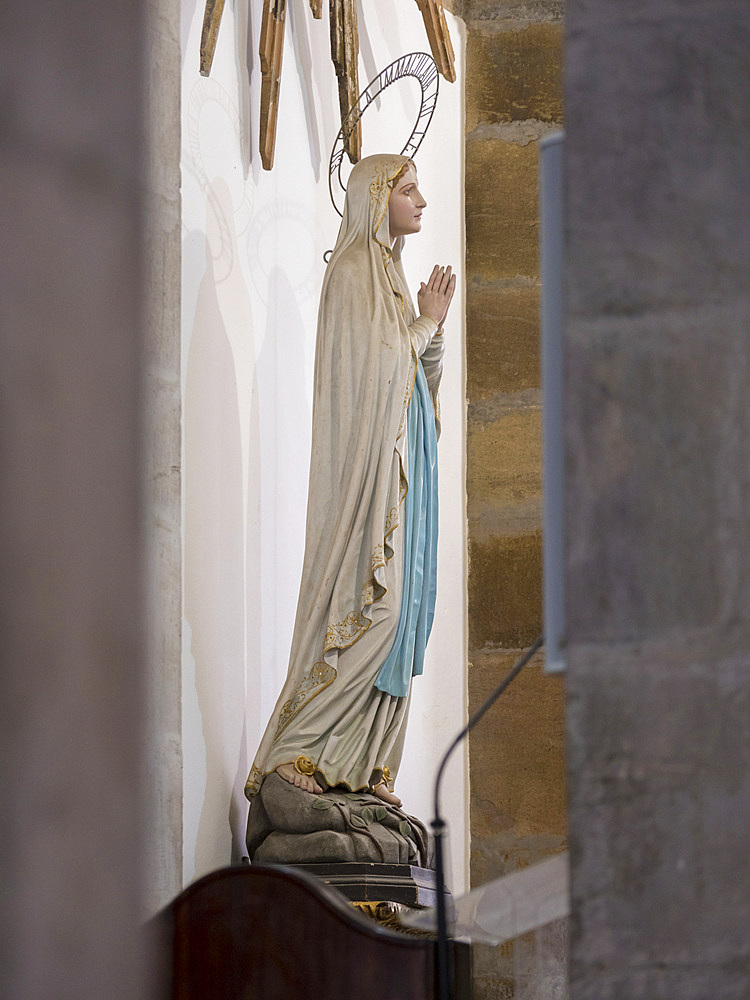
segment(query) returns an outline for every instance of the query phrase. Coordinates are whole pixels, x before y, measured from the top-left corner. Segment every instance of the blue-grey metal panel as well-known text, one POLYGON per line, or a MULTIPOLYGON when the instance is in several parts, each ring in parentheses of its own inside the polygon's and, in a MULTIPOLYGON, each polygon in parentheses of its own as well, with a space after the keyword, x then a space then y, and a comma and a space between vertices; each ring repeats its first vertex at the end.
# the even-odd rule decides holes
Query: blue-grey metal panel
POLYGON ((564 132, 558 131, 545 136, 540 143, 540 200, 541 222, 540 253, 542 285, 541 328, 542 347, 541 354, 543 400, 543 442, 544 628, 547 672, 562 672, 565 668, 564 525, 564 458, 562 385, 563 362, 564 152, 564 132))

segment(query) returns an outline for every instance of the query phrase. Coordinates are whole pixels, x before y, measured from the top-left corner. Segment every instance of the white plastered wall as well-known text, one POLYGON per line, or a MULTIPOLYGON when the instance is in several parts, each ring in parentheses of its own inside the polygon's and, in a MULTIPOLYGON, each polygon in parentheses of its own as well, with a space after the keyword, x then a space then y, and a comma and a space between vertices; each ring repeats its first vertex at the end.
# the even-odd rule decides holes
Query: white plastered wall
MULTIPOLYGON (((334 244, 339 222, 328 193, 328 157, 339 126, 336 80, 330 58, 328 20, 314 21, 307 0, 289 0, 274 170, 263 172, 258 152, 260 3, 239 0, 225 7, 210 79, 197 73, 204 0, 182 0, 183 113, 182 194, 184 546, 183 729, 184 780, 184 879, 185 883, 242 855, 246 809, 243 788, 249 765, 285 675, 302 563, 311 424, 311 396, 318 297, 324 269, 323 252, 334 244)), ((455 266, 459 288, 446 329, 445 371, 441 393, 439 594, 437 612, 424 676, 415 679, 405 757, 396 787, 408 811, 428 822, 432 815, 432 784, 440 755, 466 718, 466 553, 464 483, 465 419, 463 328, 463 39, 461 22, 448 13, 459 78, 454 85, 441 80, 437 111, 417 158, 420 184, 428 202, 421 234, 408 239, 404 260, 414 292, 436 262, 455 266)), ((411 51, 429 49, 418 7, 394 0, 362 0, 359 6, 361 88, 392 60, 411 51)), ((364 154, 402 148, 418 111, 418 83, 407 80, 390 88, 363 118, 364 154)), ((466 760, 459 752, 448 770, 442 800, 450 831, 451 878, 455 892, 466 885, 468 845, 466 760)))

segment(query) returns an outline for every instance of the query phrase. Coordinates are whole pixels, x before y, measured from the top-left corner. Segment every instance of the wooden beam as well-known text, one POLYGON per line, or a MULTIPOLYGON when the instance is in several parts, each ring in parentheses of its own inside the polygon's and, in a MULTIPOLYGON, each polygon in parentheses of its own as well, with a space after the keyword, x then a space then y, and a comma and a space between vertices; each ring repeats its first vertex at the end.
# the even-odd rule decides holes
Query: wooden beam
MULTIPOLYGON (((342 126, 350 109, 356 102, 359 95, 358 72, 358 59, 359 49, 356 0, 330 0, 331 55, 338 81, 339 101, 342 126)), ((359 119, 349 135, 344 135, 344 148, 352 163, 356 163, 361 157, 361 123, 359 119)))
POLYGON ((309 0, 311 9, 313 14, 313 17, 317 19, 322 19, 322 12, 323 0, 309 0))
POLYGON ((225 0, 206 0, 201 37, 200 50, 200 74, 207 77, 210 73, 215 50, 218 32, 224 8, 225 0))
POLYGON ((416 0, 423 18, 433 57, 441 74, 448 82, 455 82, 456 78, 454 63, 454 54, 441 0, 416 0))
POLYGON ((262 77, 261 90, 260 133, 259 145, 263 168, 267 170, 272 170, 274 159, 278 111, 278 104, 283 53, 283 44, 286 10, 286 0, 264 0, 259 51, 262 77))

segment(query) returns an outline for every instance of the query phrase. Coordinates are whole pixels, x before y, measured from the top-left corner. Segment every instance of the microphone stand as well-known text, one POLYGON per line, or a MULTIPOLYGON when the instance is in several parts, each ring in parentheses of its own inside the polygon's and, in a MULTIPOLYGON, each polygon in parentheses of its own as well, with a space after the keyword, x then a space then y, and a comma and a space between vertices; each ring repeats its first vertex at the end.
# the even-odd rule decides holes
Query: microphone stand
POLYGON ((543 636, 539 636, 532 646, 523 654, 490 697, 475 713, 449 746, 442 759, 437 774, 434 790, 434 818, 431 824, 434 836, 437 891, 437 985, 436 995, 440 1000, 452 1000, 453 992, 453 979, 448 944, 447 920, 445 894, 445 872, 443 846, 443 838, 446 825, 440 814, 439 796, 442 777, 450 755, 543 645, 543 636))

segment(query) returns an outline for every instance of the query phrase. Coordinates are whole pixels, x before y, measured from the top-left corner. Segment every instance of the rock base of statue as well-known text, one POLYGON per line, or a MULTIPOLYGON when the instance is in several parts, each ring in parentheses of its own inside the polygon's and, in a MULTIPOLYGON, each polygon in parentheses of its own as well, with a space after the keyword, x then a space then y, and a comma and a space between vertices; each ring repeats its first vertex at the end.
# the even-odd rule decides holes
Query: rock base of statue
POLYGON ((433 869, 433 840, 423 823, 368 792, 349 792, 335 787, 317 796, 300 790, 273 772, 265 778, 259 793, 252 800, 247 825, 247 848, 252 861, 267 863, 307 865, 352 862, 412 866, 422 869, 433 869))

